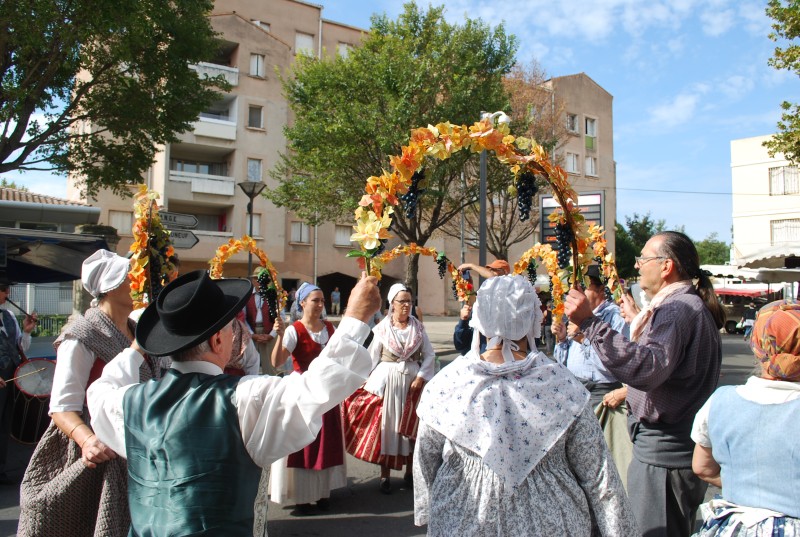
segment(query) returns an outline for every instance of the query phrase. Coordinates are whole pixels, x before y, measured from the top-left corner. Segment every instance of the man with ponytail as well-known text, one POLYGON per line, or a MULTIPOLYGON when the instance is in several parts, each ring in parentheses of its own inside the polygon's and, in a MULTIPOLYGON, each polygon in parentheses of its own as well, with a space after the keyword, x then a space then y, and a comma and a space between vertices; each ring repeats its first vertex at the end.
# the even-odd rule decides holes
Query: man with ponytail
POLYGON ((721 344, 719 329, 724 325, 725 314, 715 295, 708 275, 700 270, 698 253, 692 241, 683 233, 667 231, 654 235, 645 245, 635 265, 640 275, 639 284, 651 300, 647 308, 637 313, 630 326, 630 340, 593 315, 591 306, 583 292, 572 289, 567 296, 565 310, 571 321, 579 326, 605 367, 620 381, 628 385, 629 427, 633 444, 633 457, 628 472, 628 494, 643 535, 647 537, 687 536, 693 533, 696 509, 703 500, 707 486, 692 471, 693 442, 690 436, 694 416, 717 386, 721 364, 721 344))

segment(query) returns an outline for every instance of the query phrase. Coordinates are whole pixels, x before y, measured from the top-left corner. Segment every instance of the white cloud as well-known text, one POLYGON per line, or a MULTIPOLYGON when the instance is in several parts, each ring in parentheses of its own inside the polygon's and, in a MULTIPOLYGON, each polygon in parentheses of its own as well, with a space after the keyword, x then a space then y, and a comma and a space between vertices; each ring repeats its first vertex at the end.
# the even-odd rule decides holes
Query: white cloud
POLYGON ((729 9, 710 9, 700 14, 700 19, 704 33, 713 37, 717 37, 723 34, 733 27, 735 23, 735 14, 733 10, 729 9))
POLYGON ((650 109, 650 122, 661 127, 670 128, 683 124, 691 120, 695 116, 700 97, 697 93, 683 93, 676 96, 667 102, 650 109))
POLYGON ((738 74, 730 76, 720 84, 720 92, 722 93, 732 100, 739 100, 753 90, 755 86, 755 81, 753 77, 738 74))

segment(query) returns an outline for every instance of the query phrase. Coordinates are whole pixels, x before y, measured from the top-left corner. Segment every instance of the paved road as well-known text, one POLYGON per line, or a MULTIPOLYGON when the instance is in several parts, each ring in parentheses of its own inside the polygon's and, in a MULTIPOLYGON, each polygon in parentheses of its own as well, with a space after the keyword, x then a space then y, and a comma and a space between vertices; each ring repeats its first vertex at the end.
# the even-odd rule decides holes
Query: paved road
MULTIPOLYGON (((424 529, 413 526, 413 492, 402 484, 402 474, 398 472, 393 473, 394 493, 388 496, 378 493, 379 468, 348 456, 348 487, 331 492, 331 512, 319 516, 296 518, 289 515, 291 508, 270 504, 268 529, 270 537, 316 536, 339 537, 369 536, 380 533, 384 537, 412 537, 425 535, 424 529)), ((740 336, 723 335, 723 374, 721 384, 741 384, 753 370, 753 356, 740 336)), ((435 349, 445 365, 456 356, 452 348, 452 330, 456 322, 456 318, 436 317, 427 317, 425 324, 435 349)), ((0 537, 15 536, 19 510, 19 490, 12 486, 0 486, 0 537)), ((19 474, 23 472, 33 448, 11 441, 9 454, 10 472, 19 474)))

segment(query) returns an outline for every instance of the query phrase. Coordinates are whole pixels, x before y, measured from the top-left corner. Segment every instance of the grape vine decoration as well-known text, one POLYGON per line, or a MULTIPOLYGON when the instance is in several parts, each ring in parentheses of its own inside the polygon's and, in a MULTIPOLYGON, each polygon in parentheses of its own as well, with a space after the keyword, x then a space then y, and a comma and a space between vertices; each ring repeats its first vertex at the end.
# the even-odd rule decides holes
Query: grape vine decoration
POLYGON ((265 268, 261 268, 257 275, 258 289, 258 293, 267 304, 269 313, 271 319, 277 319, 278 315, 278 291, 269 271, 265 268))
POLYGON ((560 222, 555 225, 554 230, 556 241, 556 245, 555 249, 557 250, 558 265, 560 269, 564 269, 569 266, 572 255, 572 244, 575 238, 572 228, 565 222, 560 222))
POLYGON ((538 190, 535 180, 535 175, 527 170, 519 175, 515 186, 516 190, 519 214, 520 221, 524 222, 529 219, 534 196, 538 190))
POLYGON ((399 197, 403 203, 405 211, 405 217, 409 219, 413 218, 415 214, 419 199, 419 196, 424 193, 427 189, 420 189, 419 184, 423 176, 422 171, 416 171, 411 178, 411 184, 407 192, 399 197))

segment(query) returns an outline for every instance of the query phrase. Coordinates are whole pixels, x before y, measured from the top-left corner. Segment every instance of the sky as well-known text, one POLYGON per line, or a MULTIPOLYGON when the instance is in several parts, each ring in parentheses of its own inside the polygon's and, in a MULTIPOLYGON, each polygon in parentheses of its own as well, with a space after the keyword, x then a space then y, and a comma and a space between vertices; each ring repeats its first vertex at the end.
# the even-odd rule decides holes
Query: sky
MULTIPOLYGON (((617 165, 617 220, 624 223, 626 216, 650 213, 654 220, 664 220, 669 230, 681 226, 696 241, 715 233, 720 241, 731 242, 731 199, 730 140, 772 134, 780 117, 780 104, 783 100, 800 101, 800 85, 798 77, 786 71, 777 71, 766 64, 776 45, 767 38, 772 21, 764 14, 766 1, 742 0, 544 0, 448 0, 445 15, 451 23, 462 23, 466 13, 493 26, 504 23, 507 32, 518 36, 517 60, 526 63, 535 58, 550 77, 584 72, 613 96, 614 130, 614 154, 617 165)), ((380 13, 396 19, 404 4, 397 0, 315 0, 324 7, 323 18, 368 29, 372 13, 380 13)), ((35 191, 66 197, 65 178, 30 173, 2 175, 35 191)))

